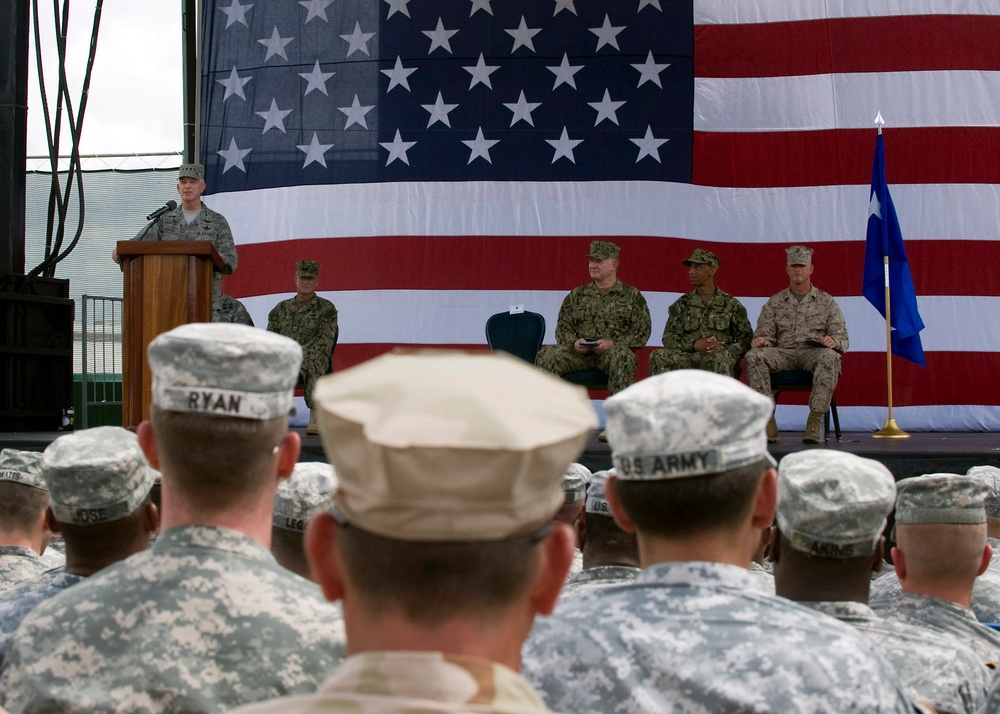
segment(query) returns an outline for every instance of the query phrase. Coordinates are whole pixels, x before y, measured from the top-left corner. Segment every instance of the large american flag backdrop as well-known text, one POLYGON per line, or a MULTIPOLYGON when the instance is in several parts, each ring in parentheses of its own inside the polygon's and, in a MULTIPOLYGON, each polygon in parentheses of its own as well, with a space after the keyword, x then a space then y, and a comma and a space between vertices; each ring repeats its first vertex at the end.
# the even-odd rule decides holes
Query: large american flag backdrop
POLYGON ((567 290, 585 281, 588 241, 606 237, 623 247, 619 277, 644 291, 654 320, 651 347, 658 345, 669 304, 689 288, 681 262, 696 246, 711 249, 722 259, 716 283, 743 301, 754 323, 766 297, 786 286, 784 247, 797 242, 814 247, 814 284, 838 297, 852 337, 837 395, 845 428, 877 430, 886 416, 885 326, 861 292, 876 110, 886 116, 886 165, 924 321, 925 370, 893 357, 894 412, 902 428, 920 430, 1000 430, 1000 191, 1000 3, 983 0, 859 2, 745 0, 209 0, 204 3, 200 131, 211 207, 227 215, 239 247, 240 267, 224 284, 263 327, 270 306, 292 293, 295 260, 321 260, 320 291, 339 308, 342 331, 335 364, 341 369, 399 345, 483 347, 486 317, 516 303, 545 315, 551 337, 559 305, 567 290))

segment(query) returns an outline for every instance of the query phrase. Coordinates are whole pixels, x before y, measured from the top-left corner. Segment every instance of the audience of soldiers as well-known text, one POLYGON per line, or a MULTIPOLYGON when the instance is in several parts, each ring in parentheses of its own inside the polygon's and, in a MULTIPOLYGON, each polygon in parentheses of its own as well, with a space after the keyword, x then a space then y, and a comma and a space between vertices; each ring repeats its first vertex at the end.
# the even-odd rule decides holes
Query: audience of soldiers
POLYGON ((766 431, 774 403, 731 377, 695 369, 671 370, 617 391, 604 404, 614 469, 592 473, 575 462, 597 422, 585 391, 504 355, 427 352, 394 353, 318 380, 314 392, 315 420, 330 464, 299 464, 299 436, 287 426, 303 351, 293 339, 240 325, 184 325, 158 337, 149 345, 153 406, 137 435, 109 426, 62 436, 41 455, 4 449, 0 468, 0 707, 9 712, 536 712, 994 712, 1000 707, 1000 634, 990 629, 1000 599, 986 586, 1000 522, 1000 471, 991 467, 895 480, 884 465, 826 448, 771 459, 766 431), (54 571, 36 563, 54 532, 65 536, 66 563, 54 571), (871 579, 884 562, 886 524, 894 509, 894 576, 871 579), (149 500, 157 470, 162 482, 161 514, 149 500), (582 569, 569 578, 576 543, 582 569), (761 566, 766 545, 774 581, 761 566))

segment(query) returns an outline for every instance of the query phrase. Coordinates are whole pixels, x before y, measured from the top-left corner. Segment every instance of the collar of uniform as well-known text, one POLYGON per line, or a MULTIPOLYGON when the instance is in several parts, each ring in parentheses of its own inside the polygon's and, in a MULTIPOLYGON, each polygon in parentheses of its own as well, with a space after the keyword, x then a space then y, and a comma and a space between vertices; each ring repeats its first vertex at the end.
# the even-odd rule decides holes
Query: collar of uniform
POLYGON ((170 549, 206 549, 233 553, 248 558, 259 560, 273 560, 270 551, 261 544, 244 533, 227 528, 209 525, 182 525, 168 529, 160 534, 150 548, 154 551, 162 551, 170 549))
POLYGON ((595 284, 594 280, 582 287, 596 295, 606 295, 614 293, 622 292, 624 284, 620 279, 617 279, 614 285, 602 294, 595 284))
POLYGON ((734 565, 703 561, 679 561, 653 564, 645 568, 636 579, 635 584, 723 588, 729 588, 755 592, 759 591, 756 577, 747 569, 734 565))
MULTIPOLYGON (((951 601, 924 594, 902 592, 893 602, 893 606, 886 611, 899 609, 911 612, 921 619, 926 619, 929 608, 955 616, 970 620, 974 623, 979 624, 972 610, 951 601)), ((983 630, 989 632, 988 627, 983 630)))
POLYGON ((818 291, 815 285, 812 285, 809 292, 803 297, 802 301, 797 301, 790 288, 785 288, 783 292, 785 293, 784 300, 786 301, 799 302, 803 302, 808 299, 812 299, 816 298, 818 291))
POLYGON ((634 580, 642 570, 641 568, 618 565, 607 565, 603 566, 597 566, 585 569, 568 579, 567 584, 605 580, 634 580))
POLYGON ((41 558, 34 550, 29 547, 23 546, 5 545, 7 546, 0 546, 0 555, 10 555, 30 558, 34 560, 41 558))
POLYGON ((851 601, 796 601, 801 605, 834 617, 839 620, 851 623, 878 620, 878 616, 868 604, 851 601))
MULTIPOLYGON (((436 652, 394 651, 374 651, 349 656, 319 688, 316 695, 320 700, 339 693, 424 703, 451 704, 455 711, 514 712, 521 714, 548 714, 548 710, 536 691, 521 675, 500 664, 482 658, 436 652), (476 685, 474 694, 469 684, 476 685)), ((439 711, 438 706, 425 709, 439 711)))

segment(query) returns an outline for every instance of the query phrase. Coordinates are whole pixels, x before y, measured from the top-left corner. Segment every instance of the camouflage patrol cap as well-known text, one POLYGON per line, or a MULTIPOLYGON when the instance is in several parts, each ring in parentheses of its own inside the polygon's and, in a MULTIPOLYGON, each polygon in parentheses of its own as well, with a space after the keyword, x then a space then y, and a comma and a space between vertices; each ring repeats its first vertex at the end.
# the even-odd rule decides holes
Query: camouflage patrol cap
POLYGON ((16 482, 45 491, 49 490, 41 474, 42 453, 37 452, 20 450, 11 448, 0 450, 0 481, 16 482))
POLYGON ((895 520, 896 525, 917 524, 980 524, 986 521, 985 504, 988 488, 982 480, 973 476, 944 473, 935 473, 901 480, 897 485, 896 511, 895 520))
POLYGON ((968 476, 980 479, 987 487, 987 492, 985 498, 985 510, 988 517, 995 518, 1000 518, 1000 468, 987 465, 971 467, 967 473, 968 476))
POLYGON ((720 265, 719 259, 717 257, 714 253, 699 248, 694 250, 690 258, 681 261, 683 265, 689 266, 693 264, 704 264, 716 267, 720 265))
POLYGON ((590 250, 587 257, 600 261, 618 257, 620 253, 620 248, 616 244, 605 241, 592 241, 590 245, 590 250))
POLYGON ((606 496, 606 486, 608 477, 616 475, 615 469, 594 472, 587 488, 587 493, 585 509, 587 513, 602 515, 611 517, 612 515, 606 496))
POLYGON ((588 483, 591 477, 591 471, 581 464, 575 462, 569 465, 563 476, 562 485, 564 493, 565 503, 572 503, 581 500, 585 497, 588 483))
POLYGON ((799 245, 786 248, 787 262, 787 266, 798 265, 802 265, 807 266, 811 265, 811 256, 815 250, 799 245))
POLYGON ((321 462, 301 462, 296 464, 290 477, 280 481, 274 500, 272 525, 282 529, 304 532, 306 523, 311 515, 317 511, 331 506, 331 494, 337 489, 337 481, 333 465, 321 462))
POLYGON ((715 474, 735 469, 765 459, 775 464, 768 451, 764 429, 773 409, 771 400, 730 377, 701 370, 675 370, 643 380, 608 398, 605 403, 608 441, 612 445, 614 465, 620 480, 661 480, 715 474))
POLYGON ((197 163, 187 163, 180 166, 178 175, 178 179, 188 177, 200 180, 204 180, 205 174, 205 169, 203 164, 197 163))
POLYGON ((296 268, 296 276, 303 278, 317 278, 320 269, 320 265, 317 261, 305 260, 297 261, 296 268))
POLYGON ((794 549, 821 557, 845 558, 872 555, 894 504, 896 489, 893 474, 881 463, 845 452, 821 450, 808 450, 786 455, 779 464, 777 524, 794 549))
POLYGON ((152 398, 155 405, 164 410, 261 420, 266 420, 288 415, 292 407, 293 392, 302 359, 302 350, 297 342, 277 334, 239 324, 213 323, 192 323, 179 326, 156 337, 147 348, 152 377, 152 398))
POLYGON ((102 426, 75 432, 61 436, 51 443, 44 451, 42 469, 43 475, 50 488, 50 504, 57 521, 64 523, 85 525, 119 520, 129 515, 146 499, 156 480, 158 474, 148 464, 135 434, 120 427, 102 426))
POLYGON ((595 413, 583 389, 552 377, 514 357, 501 353, 420 350, 391 353, 319 379, 314 395, 322 441, 336 469, 339 483, 334 500, 338 517, 378 535, 410 541, 494 541, 525 533, 550 520, 564 501, 561 479, 568 465, 579 455, 589 433, 597 426, 595 413))

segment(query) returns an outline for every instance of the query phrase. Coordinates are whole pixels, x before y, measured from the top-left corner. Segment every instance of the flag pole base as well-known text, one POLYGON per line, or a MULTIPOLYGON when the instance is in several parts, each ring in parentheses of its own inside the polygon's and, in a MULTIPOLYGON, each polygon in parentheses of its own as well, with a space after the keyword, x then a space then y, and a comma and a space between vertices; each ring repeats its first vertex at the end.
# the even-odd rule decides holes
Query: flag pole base
POLYGON ((895 419, 890 417, 886 419, 882 429, 872 434, 872 438, 893 439, 903 439, 910 438, 909 434, 898 427, 895 419))

